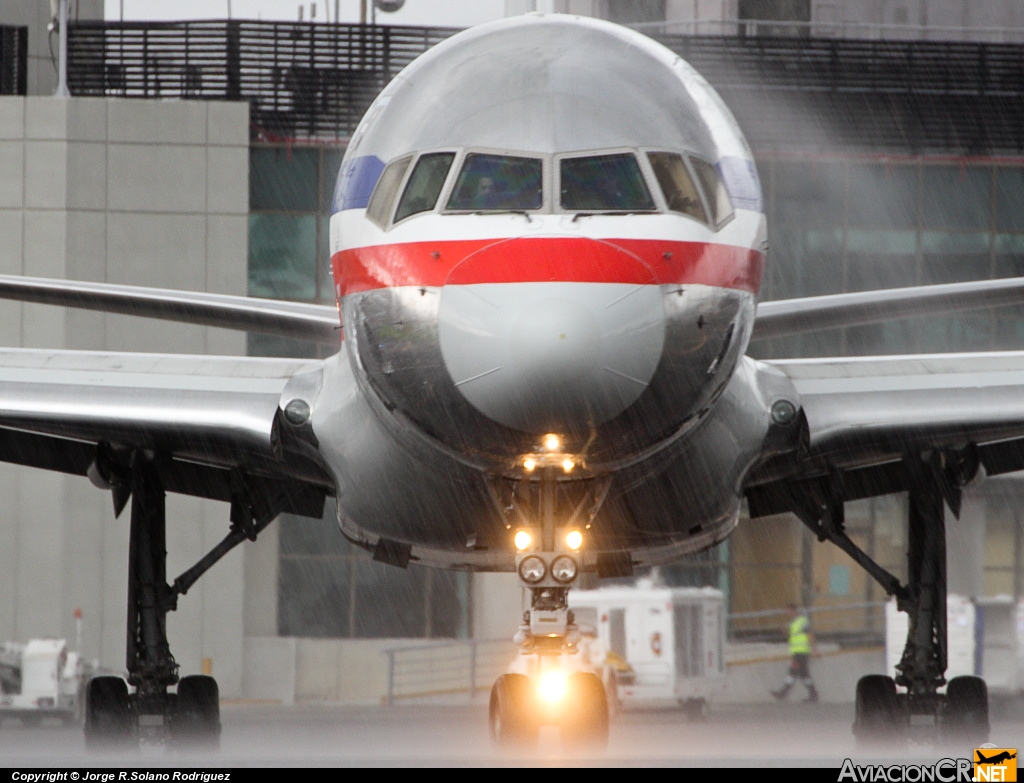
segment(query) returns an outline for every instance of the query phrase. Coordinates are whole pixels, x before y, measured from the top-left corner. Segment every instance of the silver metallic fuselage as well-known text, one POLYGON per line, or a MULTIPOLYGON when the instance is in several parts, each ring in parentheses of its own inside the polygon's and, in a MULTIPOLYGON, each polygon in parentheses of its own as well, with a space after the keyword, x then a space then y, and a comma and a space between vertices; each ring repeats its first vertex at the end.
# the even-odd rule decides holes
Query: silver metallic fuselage
POLYGON ((608 488, 592 522, 590 550, 631 552, 637 563, 663 562, 725 538, 737 519, 742 478, 761 453, 773 393, 743 357, 750 334, 763 261, 764 221, 750 152, 729 114, 708 85, 676 56, 639 34, 586 18, 531 15, 475 28, 436 46, 399 75, 377 99, 353 137, 342 166, 331 224, 331 252, 344 326, 344 350, 326 371, 311 423, 337 484, 340 520, 346 534, 371 544, 379 537, 411 544, 413 558, 437 565, 508 569, 514 562, 497 486, 535 481, 528 457, 543 452, 546 433, 559 436, 558 456, 571 464, 557 475, 568 499, 575 488, 600 482, 608 488), (580 210, 567 205, 565 159, 584 154, 635 159, 656 203, 643 210, 580 210), (472 155, 529 158, 541 176, 536 204, 506 211, 453 209, 460 167, 469 168, 472 155), (453 161, 436 205, 406 217, 371 216, 390 163, 427 154, 453 161), (673 207, 654 167, 660 152, 711 164, 727 190, 731 209, 724 220, 700 220, 673 207))

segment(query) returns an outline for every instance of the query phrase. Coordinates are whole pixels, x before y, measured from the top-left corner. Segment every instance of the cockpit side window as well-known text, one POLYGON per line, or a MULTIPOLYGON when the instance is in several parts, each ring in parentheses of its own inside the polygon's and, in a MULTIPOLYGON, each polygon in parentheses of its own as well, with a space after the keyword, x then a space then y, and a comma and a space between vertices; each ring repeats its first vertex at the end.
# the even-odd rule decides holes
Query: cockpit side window
POLYGON ((714 226, 720 226, 733 215, 734 210, 730 197, 716 168, 709 163, 699 158, 691 157, 690 162, 705 194, 709 207, 712 212, 711 221, 714 226))
POLYGON ((374 189, 367 207, 366 216, 381 227, 386 227, 390 216, 391 210, 398 192, 398 189, 413 156, 407 156, 391 162, 384 169, 374 189))
POLYGON ((489 211, 514 211, 539 209, 543 202, 542 175, 542 163, 541 159, 494 154, 468 153, 465 158, 463 165, 447 204, 448 210, 489 211))
POLYGON ((681 155, 667 152, 648 152, 648 158, 670 211, 683 213, 705 223, 709 222, 699 191, 681 155))
POLYGON ((393 219, 397 222, 409 216, 434 209, 455 155, 449 151, 444 153, 432 153, 421 155, 413 168, 393 219))
POLYGON ((652 211, 656 208, 635 156, 631 152, 582 157, 563 158, 560 163, 560 188, 562 209, 577 212, 641 212, 652 211))

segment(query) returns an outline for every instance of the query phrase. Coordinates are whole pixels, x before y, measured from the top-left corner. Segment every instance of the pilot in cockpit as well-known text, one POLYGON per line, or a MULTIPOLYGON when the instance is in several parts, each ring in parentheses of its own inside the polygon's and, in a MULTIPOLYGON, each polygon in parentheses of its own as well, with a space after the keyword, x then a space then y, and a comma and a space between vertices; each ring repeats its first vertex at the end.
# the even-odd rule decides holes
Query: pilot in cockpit
POLYGON ((498 206, 498 202, 499 196, 494 179, 489 176, 481 176, 478 181, 476 192, 471 201, 471 208, 480 209, 492 209, 498 206))

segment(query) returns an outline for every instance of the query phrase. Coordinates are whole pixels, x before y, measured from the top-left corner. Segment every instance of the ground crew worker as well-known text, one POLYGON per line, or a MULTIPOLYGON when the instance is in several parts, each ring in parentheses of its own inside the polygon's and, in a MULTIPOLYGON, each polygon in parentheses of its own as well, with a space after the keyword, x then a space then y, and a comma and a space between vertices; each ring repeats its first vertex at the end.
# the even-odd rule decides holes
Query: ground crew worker
POLYGON ((789 604, 788 609, 788 643, 791 660, 786 679, 780 688, 770 692, 778 700, 784 700, 796 680, 800 679, 807 691, 806 702, 818 702, 818 694, 810 672, 809 660, 812 654, 817 654, 816 644, 807 615, 799 611, 795 604, 789 604))

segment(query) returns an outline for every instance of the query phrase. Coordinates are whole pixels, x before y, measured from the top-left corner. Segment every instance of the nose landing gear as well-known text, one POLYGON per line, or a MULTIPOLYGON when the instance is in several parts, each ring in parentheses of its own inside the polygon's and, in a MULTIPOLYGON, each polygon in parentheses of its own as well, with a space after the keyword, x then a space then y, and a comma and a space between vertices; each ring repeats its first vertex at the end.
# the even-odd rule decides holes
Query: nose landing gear
POLYGON ((524 613, 523 622, 514 638, 521 647, 512 671, 500 676, 492 688, 489 707, 490 736, 498 747, 508 750, 526 750, 536 745, 541 727, 546 725, 558 727, 563 748, 572 751, 601 750, 607 745, 610 719, 608 695, 601 677, 592 671, 585 670, 577 649, 580 633, 566 599, 569 590, 533 587, 532 608, 524 613))
POLYGON ((582 491, 582 497, 572 497, 574 512, 568 516, 569 523, 556 527, 555 518, 559 509, 557 472, 545 469, 532 483, 532 491, 518 494, 513 488, 512 504, 501 506, 514 509, 525 524, 517 533, 526 536, 517 540, 517 572, 521 586, 530 591, 530 604, 514 637, 520 650, 508 673, 501 675, 492 688, 489 705, 489 730, 496 747, 512 751, 535 747, 542 726, 557 726, 564 749, 573 751, 600 750, 607 745, 609 729, 609 698, 603 681, 579 652, 582 635, 568 602, 569 590, 577 584, 583 564, 581 529, 589 525, 577 524, 584 508, 590 507, 589 523, 608 490, 606 481, 576 484, 575 489, 582 491))

